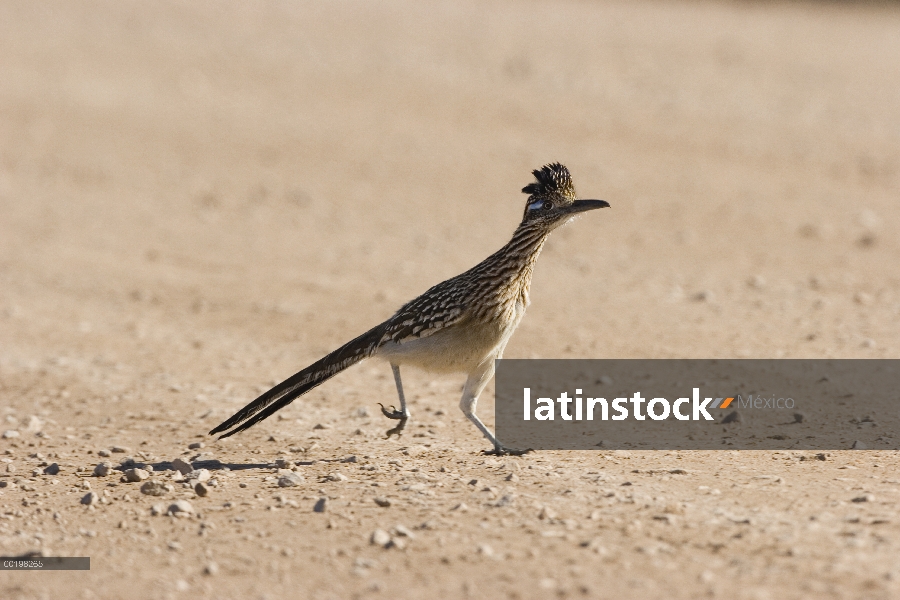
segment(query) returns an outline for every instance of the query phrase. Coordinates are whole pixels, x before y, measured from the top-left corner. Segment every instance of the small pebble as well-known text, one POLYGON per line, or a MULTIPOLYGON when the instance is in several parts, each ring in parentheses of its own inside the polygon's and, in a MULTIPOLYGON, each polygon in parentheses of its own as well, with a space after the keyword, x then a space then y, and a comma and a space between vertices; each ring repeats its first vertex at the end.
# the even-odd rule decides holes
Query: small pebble
POLYGON ((152 480, 148 480, 141 486, 140 490, 142 494, 154 496, 162 496, 174 489, 171 485, 158 481, 152 480))
POLYGON ((105 450, 99 450, 97 454, 102 457, 108 457, 111 455, 109 451, 105 450))
POLYGON ((724 424, 731 423, 739 423, 743 421, 741 413, 737 411, 733 411, 727 415, 720 421, 724 424))
POLYGON ((201 449, 205 447, 205 444, 202 442, 195 442, 190 444, 189 444, 188 448, 193 450, 194 449, 201 449))
POLYGON ((219 568, 216 562, 209 562, 204 568, 204 574, 210 576, 216 576, 219 572, 219 568))
POLYGON ((110 449, 114 453, 129 453, 131 452, 130 448, 122 446, 115 446, 110 449))
POLYGON ((144 469, 138 468, 127 469, 124 473, 124 477, 127 482, 140 482, 149 479, 150 473, 144 469))
POLYGON ((17 430, 7 430, 2 434, 2 438, 7 439, 17 438, 21 435, 20 434, 17 430))
POLYGON ((372 499, 374 500, 374 502, 380 507, 389 507, 391 506, 391 502, 388 498, 382 497, 376 497, 372 499))
POLYGON ((160 515, 165 514, 166 510, 166 506, 162 503, 156 503, 151 508, 151 515, 156 516, 160 515))
POLYGON ((393 528, 392 533, 401 536, 411 539, 415 538, 414 533, 406 527, 398 524, 393 528))
POLYGON ((862 442, 858 440, 854 441, 852 445, 852 449, 868 449, 868 446, 862 442))
POLYGON ((391 537, 387 531, 381 529, 376 529, 370 536, 370 544, 386 547, 391 543, 391 537))
POLYGON ((206 497, 208 494, 208 489, 206 485, 202 481, 198 481, 194 486, 194 490, 197 495, 201 497, 206 497))
POLYGON ((187 479, 195 480, 201 482, 206 482, 211 478, 211 474, 209 470, 205 469, 199 469, 191 472, 187 475, 187 479))
POLYGON ((97 477, 103 477, 108 476, 112 468, 110 463, 106 462, 101 462, 95 466, 93 471, 93 475, 97 477))
POLYGON ((758 275, 754 275, 748 279, 747 284, 750 287, 757 289, 763 289, 766 285, 766 280, 762 276, 758 275))
POLYGON ((55 462, 44 468, 43 474, 48 475, 57 475, 60 471, 60 466, 55 462))
POLYGON ((324 497, 319 498, 314 506, 313 511, 317 513, 322 513, 326 511, 327 507, 327 499, 328 498, 324 497))
POLYGON ((555 519, 557 515, 553 510, 546 507, 543 507, 539 513, 538 518, 542 520, 555 519))
POLYGON ((186 500, 180 500, 168 506, 167 513, 177 517, 190 517, 194 510, 190 502, 186 500))
POLYGON ((180 472, 182 475, 186 475, 195 469, 188 463, 180 458, 177 458, 171 462, 173 469, 180 472))
POLYGON ((857 503, 867 502, 871 502, 875 501, 875 496, 871 494, 867 494, 862 496, 856 497, 852 499, 852 502, 857 503))
POLYGON ((322 479, 325 481, 340 482, 347 481, 348 478, 344 475, 340 473, 329 473, 322 479))
POLYGON ((292 473, 279 477, 278 482, 278 487, 291 487, 296 486, 300 484, 304 481, 303 477, 296 473, 292 473))
POLYGON ((85 495, 80 500, 81 504, 90 506, 98 504, 100 501, 100 495, 95 492, 91 491, 85 495))

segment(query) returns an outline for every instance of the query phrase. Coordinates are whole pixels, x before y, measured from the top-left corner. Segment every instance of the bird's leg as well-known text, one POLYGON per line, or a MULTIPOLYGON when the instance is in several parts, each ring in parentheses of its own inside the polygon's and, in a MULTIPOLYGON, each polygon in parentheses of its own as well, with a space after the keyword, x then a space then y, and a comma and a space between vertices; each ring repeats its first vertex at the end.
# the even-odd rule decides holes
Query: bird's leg
POLYGON ((394 376, 400 403, 400 410, 398 410, 392 405, 389 410, 380 403, 382 414, 389 419, 400 420, 399 424, 388 432, 388 438, 392 434, 402 431, 410 415, 407 406, 400 376, 399 366, 392 363, 391 365, 394 376))
POLYGON ((493 450, 485 453, 500 455, 508 454, 519 455, 529 452, 531 450, 517 450, 504 447, 475 413, 478 397, 493 375, 494 371, 494 357, 490 357, 470 373, 465 385, 460 403, 460 408, 467 418, 472 421, 493 446, 493 450))

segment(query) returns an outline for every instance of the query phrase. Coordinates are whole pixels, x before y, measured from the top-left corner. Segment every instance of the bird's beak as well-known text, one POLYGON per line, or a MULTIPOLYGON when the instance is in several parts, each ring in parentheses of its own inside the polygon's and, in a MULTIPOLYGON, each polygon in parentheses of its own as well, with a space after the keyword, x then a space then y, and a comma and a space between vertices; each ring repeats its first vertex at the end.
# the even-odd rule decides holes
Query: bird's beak
POLYGON ((566 212, 571 213, 578 213, 590 210, 602 208, 611 206, 610 204, 603 200, 586 199, 584 200, 576 200, 566 208, 566 212))

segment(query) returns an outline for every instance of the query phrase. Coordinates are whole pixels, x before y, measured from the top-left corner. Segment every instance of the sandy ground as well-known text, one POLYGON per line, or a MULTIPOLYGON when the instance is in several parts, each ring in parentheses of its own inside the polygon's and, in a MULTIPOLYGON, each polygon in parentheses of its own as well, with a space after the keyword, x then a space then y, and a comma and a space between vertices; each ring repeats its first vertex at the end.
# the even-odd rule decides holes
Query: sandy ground
MULTIPOLYGON (((824 460, 793 452, 541 452, 513 459, 483 456, 487 444, 456 408, 463 376, 404 375, 414 417, 403 437, 388 439, 376 403, 396 401, 389 366, 368 361, 339 376, 245 434, 217 443, 204 433, 255 395, 383 319, 424 289, 473 265, 505 243, 520 218, 531 169, 556 159, 570 166, 580 193, 613 205, 554 233, 537 266, 529 313, 507 349, 507 357, 896 357, 900 348, 900 34, 900 7, 851 4, 664 2, 455 2, 441 3, 60 3, 0 2, 0 430, 18 432, 0 440, 0 554, 91 556, 91 572, 0 572, 2 598, 696 598, 900 597, 900 456, 895 452, 833 451, 824 460), (152 478, 172 487, 162 497, 148 496, 116 470, 105 477, 90 476, 98 463, 128 461, 153 466, 152 478), (200 497, 170 469, 175 458, 210 468, 209 495, 200 497), (278 459, 304 479, 297 487, 278 488, 278 459), (181 499, 192 503, 187 518, 151 514, 181 499), (93 490, 95 505, 79 502, 93 490)), ((492 388, 487 388, 478 411, 492 423, 492 388)))

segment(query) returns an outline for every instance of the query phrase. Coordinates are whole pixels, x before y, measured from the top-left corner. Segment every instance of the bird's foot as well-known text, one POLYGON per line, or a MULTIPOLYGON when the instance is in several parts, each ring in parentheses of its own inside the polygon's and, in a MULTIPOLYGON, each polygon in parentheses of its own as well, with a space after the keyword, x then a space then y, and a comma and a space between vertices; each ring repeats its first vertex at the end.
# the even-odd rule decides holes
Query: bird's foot
MULTIPOLYGON (((388 439, 393 435, 397 435, 399 439, 401 433, 404 429, 408 420, 407 418, 401 418, 396 426, 386 432, 386 439, 388 439)), ((392 416, 388 418, 393 418, 392 416)))
POLYGON ((392 405, 389 410, 380 403, 378 403, 381 408, 381 411, 384 416, 390 419, 396 420, 400 420, 404 421, 409 418, 409 414, 405 414, 401 411, 398 410, 392 405))
POLYGON ((483 451, 483 454, 487 455, 502 456, 520 456, 535 451, 532 449, 519 449, 509 448, 499 445, 492 450, 483 451))

